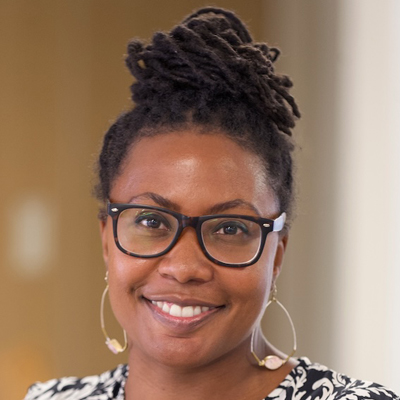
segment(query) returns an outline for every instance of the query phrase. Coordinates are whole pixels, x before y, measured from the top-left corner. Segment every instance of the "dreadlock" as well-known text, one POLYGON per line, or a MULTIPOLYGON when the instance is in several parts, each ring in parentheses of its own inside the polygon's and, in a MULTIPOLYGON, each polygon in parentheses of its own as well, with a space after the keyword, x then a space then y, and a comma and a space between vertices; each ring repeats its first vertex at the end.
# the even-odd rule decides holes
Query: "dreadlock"
POLYGON ((106 133, 98 164, 99 181, 95 190, 97 198, 104 202, 109 196, 112 184, 131 145, 141 137, 191 127, 210 128, 214 131, 219 130, 246 148, 252 151, 263 160, 269 181, 279 201, 281 210, 290 214, 293 200, 293 179, 291 130, 300 114, 293 97, 288 93, 292 83, 288 77, 276 74, 273 65, 279 55, 279 50, 262 43, 254 43, 245 25, 231 12, 219 8, 205 7, 192 14, 168 33, 162 32, 155 33, 150 43, 146 44, 142 40, 134 39, 128 44, 126 64, 135 79, 131 89, 134 107, 119 117, 106 133))

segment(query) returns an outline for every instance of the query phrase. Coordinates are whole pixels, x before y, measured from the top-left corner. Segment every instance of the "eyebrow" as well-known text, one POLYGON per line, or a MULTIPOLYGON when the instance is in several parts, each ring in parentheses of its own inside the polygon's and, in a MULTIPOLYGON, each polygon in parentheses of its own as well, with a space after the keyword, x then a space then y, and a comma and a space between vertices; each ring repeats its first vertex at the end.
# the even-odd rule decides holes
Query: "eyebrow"
MULTIPOLYGON (((222 213, 225 211, 238 207, 245 207, 251 210, 259 216, 261 216, 259 211, 253 204, 242 199, 235 199, 230 201, 218 203, 214 205, 209 209, 207 213, 211 215, 214 214, 222 213)), ((135 196, 130 199, 129 204, 139 199, 146 198, 151 200, 161 207, 169 209, 180 212, 180 206, 176 203, 161 196, 155 193, 151 192, 146 192, 139 195, 135 196)))
POLYGON ((132 197, 129 201, 129 203, 133 202, 138 199, 145 198, 146 200, 146 198, 151 200, 160 206, 164 208, 167 208, 175 211, 179 211, 180 209, 179 205, 174 202, 167 199, 155 193, 151 192, 146 192, 139 195, 132 197))
POLYGON ((209 209, 210 214, 217 214, 233 208, 240 207, 244 207, 243 206, 250 209, 254 212, 259 216, 261 216, 260 212, 258 210, 253 204, 242 199, 235 199, 230 201, 226 202, 219 203, 213 206, 209 209))

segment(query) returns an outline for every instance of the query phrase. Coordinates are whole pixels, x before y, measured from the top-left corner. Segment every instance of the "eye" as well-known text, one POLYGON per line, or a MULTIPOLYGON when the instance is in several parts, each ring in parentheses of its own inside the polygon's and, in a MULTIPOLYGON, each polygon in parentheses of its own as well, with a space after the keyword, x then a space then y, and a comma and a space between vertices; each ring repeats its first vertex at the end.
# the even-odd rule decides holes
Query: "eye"
POLYGON ((248 234, 249 230, 244 222, 236 220, 229 220, 231 221, 226 221, 219 224, 215 227, 214 234, 223 235, 231 235, 248 234))
POLYGON ((137 225, 141 225, 143 227, 151 229, 164 230, 168 230, 172 229, 168 221, 165 217, 160 214, 152 212, 143 212, 137 216, 135 220, 135 224, 137 225))

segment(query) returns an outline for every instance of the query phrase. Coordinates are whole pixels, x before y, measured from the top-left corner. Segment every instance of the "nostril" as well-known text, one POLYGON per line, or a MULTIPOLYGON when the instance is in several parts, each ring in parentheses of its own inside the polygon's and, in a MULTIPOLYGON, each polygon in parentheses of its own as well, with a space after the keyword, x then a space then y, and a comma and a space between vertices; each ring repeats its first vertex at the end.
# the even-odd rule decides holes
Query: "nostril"
POLYGON ((200 250, 194 250, 193 248, 182 251, 174 251, 165 255, 158 265, 158 273, 165 278, 174 279, 181 283, 186 283, 191 281, 196 282, 206 282, 211 280, 214 275, 214 267, 211 261, 208 260, 200 250))
POLYGON ((159 264, 158 271, 161 276, 167 279, 173 279, 181 283, 196 282, 206 282, 210 281, 213 277, 213 267, 204 262, 200 263, 196 262, 184 262, 172 259, 164 260, 159 264))

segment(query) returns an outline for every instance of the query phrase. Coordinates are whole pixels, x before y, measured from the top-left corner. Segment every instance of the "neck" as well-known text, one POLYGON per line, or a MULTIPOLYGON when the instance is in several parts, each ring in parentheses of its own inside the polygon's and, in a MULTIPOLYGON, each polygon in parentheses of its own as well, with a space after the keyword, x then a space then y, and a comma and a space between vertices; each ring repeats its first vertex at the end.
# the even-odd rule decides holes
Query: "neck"
POLYGON ((237 399, 246 399, 263 398, 283 380, 289 371, 269 371, 255 365, 249 351, 249 344, 247 340, 234 353, 226 355, 222 358, 199 366, 181 366, 161 364, 157 361, 146 358, 138 352, 131 351, 129 359, 129 376, 125 388, 126 392, 125 396, 126 400, 133 400, 140 399, 177 400, 181 399, 190 400, 218 400, 222 398, 237 399))

